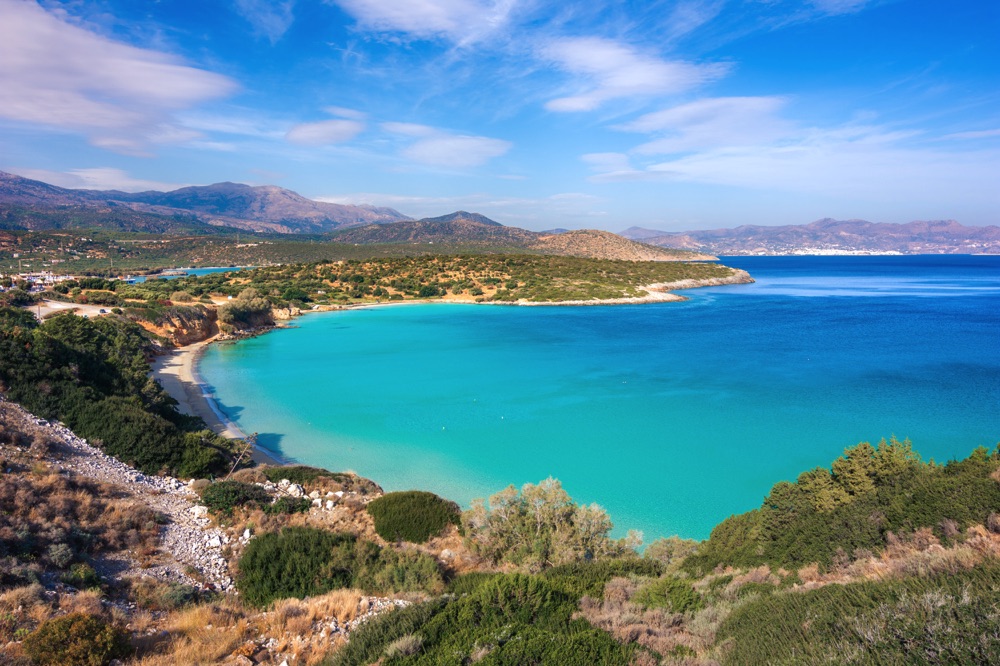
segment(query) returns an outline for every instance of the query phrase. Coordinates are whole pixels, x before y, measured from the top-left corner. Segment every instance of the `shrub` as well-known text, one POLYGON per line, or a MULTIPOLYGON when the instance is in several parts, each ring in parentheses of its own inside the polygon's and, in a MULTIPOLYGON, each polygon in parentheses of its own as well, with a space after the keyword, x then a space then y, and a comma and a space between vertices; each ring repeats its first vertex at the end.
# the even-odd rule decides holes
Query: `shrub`
POLYGON ((636 603, 647 608, 664 608, 677 613, 682 613, 698 610, 702 605, 701 597, 694 589, 691 582, 669 576, 654 581, 640 588, 632 600, 636 603))
POLYGON ((299 513, 307 512, 312 506, 311 500, 304 498, 295 498, 283 496, 272 503, 263 505, 262 508, 265 513, 273 515, 277 515, 299 513))
POLYGON ((287 479, 292 483, 303 485, 315 480, 320 477, 329 477, 335 479, 339 476, 346 476, 330 472, 321 468, 300 465, 292 466, 270 467, 263 470, 265 477, 272 482, 276 483, 283 479, 287 479))
POLYGON ((641 543, 641 537, 632 531, 624 540, 616 541, 608 538, 613 526, 606 512, 597 505, 577 505, 564 490, 558 480, 550 478, 536 484, 526 484, 519 490, 512 485, 489 498, 488 504, 482 500, 474 500, 471 509, 462 514, 462 523, 469 538, 469 544, 476 553, 495 563, 506 562, 538 571, 551 566, 586 560, 618 557, 630 553, 641 543))
POLYGON ((583 619, 573 619, 578 605, 574 599, 555 589, 540 577, 515 574, 498 576, 463 597, 447 602, 443 600, 394 611, 364 624, 353 633, 347 646, 334 654, 330 662, 335 666, 370 664, 382 658, 385 666, 407 663, 435 664, 450 663, 472 663, 484 659, 485 664, 558 664, 562 666, 627 665, 636 647, 619 645, 608 633, 594 629, 583 619), (420 637, 419 653, 407 658, 397 648, 417 645, 410 636, 420 637))
POLYGON ((415 543, 423 543, 432 537, 440 534, 448 524, 459 524, 460 512, 458 505, 429 492, 417 491, 407 491, 389 493, 367 504, 367 512, 373 517, 376 531, 382 538, 388 541, 404 540, 415 543))
POLYGON ((605 586, 612 578, 628 576, 658 577, 664 573, 664 568, 658 561, 633 558, 572 563, 551 568, 544 571, 542 575, 552 586, 575 598, 579 598, 585 595, 596 598, 601 598, 605 586))
POLYGON ((100 578, 92 566, 86 563, 77 563, 72 565, 67 573, 64 573, 61 577, 62 582, 72 586, 78 589, 88 589, 100 587, 100 578))
POLYGON ((261 607, 277 599, 322 594, 335 589, 350 587, 353 580, 353 572, 359 555, 371 555, 370 551, 359 554, 355 536, 306 527, 287 527, 278 532, 259 535, 250 542, 239 562, 238 589, 248 603, 261 607))
POLYGON ((47 621, 25 639, 23 645, 25 654, 36 664, 43 666, 104 666, 113 659, 125 657, 130 651, 125 634, 97 617, 83 613, 75 613, 47 621))
POLYGON ((204 491, 201 498, 204 505, 212 511, 226 515, 231 515, 234 508, 250 505, 264 505, 270 503, 270 496, 265 489, 257 485, 234 481, 221 481, 208 486, 204 491))

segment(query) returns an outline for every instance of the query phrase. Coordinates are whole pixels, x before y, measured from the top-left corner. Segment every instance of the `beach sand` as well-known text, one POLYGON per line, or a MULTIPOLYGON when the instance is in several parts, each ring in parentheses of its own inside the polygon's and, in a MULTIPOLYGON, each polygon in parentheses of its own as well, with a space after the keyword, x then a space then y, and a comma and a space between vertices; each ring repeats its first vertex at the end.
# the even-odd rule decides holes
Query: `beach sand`
MULTIPOLYGON (((207 388, 197 375, 196 366, 199 357, 211 340, 207 340, 182 347, 162 356, 156 358, 152 364, 152 373, 154 378, 159 381, 164 390, 178 402, 178 410, 182 413, 202 418, 212 431, 231 439, 243 439, 247 436, 233 423, 225 417, 214 403, 213 398, 207 393, 207 388)), ((281 465, 286 463, 260 447, 255 447, 252 457, 256 462, 271 465, 281 465)))

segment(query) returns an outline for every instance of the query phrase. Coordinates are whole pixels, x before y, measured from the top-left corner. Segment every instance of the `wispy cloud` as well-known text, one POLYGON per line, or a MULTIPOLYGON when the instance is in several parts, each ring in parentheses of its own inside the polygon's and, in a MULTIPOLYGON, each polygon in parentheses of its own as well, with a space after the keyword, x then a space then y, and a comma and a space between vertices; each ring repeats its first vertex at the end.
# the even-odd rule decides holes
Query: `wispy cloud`
POLYGON ((270 0, 235 0, 234 8, 253 28, 255 35, 268 39, 272 45, 278 42, 284 35, 294 22, 294 0, 286 0, 282 2, 274 2, 270 0))
POLYGON ((969 140, 984 139, 1000 137, 1000 128, 996 129, 969 131, 947 134, 940 138, 943 139, 952 139, 969 140))
POLYGON ((610 100, 633 97, 646 97, 681 93, 720 77, 728 70, 728 65, 719 63, 701 64, 682 61, 671 61, 640 52, 627 44, 599 37, 560 39, 543 47, 539 55, 564 70, 580 77, 570 85, 577 90, 572 94, 550 100, 546 105, 548 110, 567 112, 593 110, 610 100))
POLYGON ((829 196, 849 196, 855 199, 920 202, 965 195, 980 202, 991 198, 1000 206, 1000 197, 988 194, 995 191, 995 175, 987 165, 999 163, 1000 150, 954 151, 931 148, 913 143, 920 133, 870 125, 847 125, 825 129, 800 129, 777 140, 758 144, 708 148, 668 160, 640 163, 641 155, 609 154, 584 155, 582 159, 594 170, 593 182, 652 181, 701 183, 777 192, 791 192, 829 196))
POLYGON ((497 0, 491 1, 469 0, 327 0, 336 4, 357 20, 360 27, 366 30, 403 33, 418 38, 446 38, 454 42, 471 43, 503 27, 517 4, 517 0, 497 0))
POLYGON ((864 9, 866 5, 870 4, 869 0, 811 0, 811 3, 816 9, 825 14, 833 15, 851 13, 864 9))
POLYGON ((32 2, 4 1, 0 33, 0 116, 17 121, 60 128, 85 134, 94 145, 121 152, 142 154, 151 142, 189 140, 193 134, 177 127, 170 113, 234 92, 237 84, 224 76, 185 65, 173 56, 116 42, 59 19, 32 2))
POLYGON ((172 183, 134 178, 125 171, 117 168, 105 167, 74 169, 65 172, 37 169, 25 169, 14 167, 4 168, 23 177, 41 181, 62 187, 74 189, 117 190, 128 192, 136 192, 150 190, 170 191, 188 185, 185 183, 172 183))
POLYGON ((349 141, 365 129, 365 123, 354 120, 333 119, 324 121, 298 124, 291 128, 284 137, 290 142, 301 145, 319 146, 349 141))
POLYGON ((401 150, 402 156, 412 161, 427 165, 445 167, 471 167, 481 165, 508 152, 512 145, 510 142, 488 137, 459 134, 419 124, 392 122, 387 122, 380 125, 386 132, 399 136, 417 139, 401 150))
POLYGON ((646 114, 617 128, 632 132, 649 133, 656 138, 636 148, 635 152, 650 154, 669 154, 724 146, 753 145, 774 140, 796 129, 777 115, 787 101, 781 97, 724 97, 720 98, 707 98, 646 114))

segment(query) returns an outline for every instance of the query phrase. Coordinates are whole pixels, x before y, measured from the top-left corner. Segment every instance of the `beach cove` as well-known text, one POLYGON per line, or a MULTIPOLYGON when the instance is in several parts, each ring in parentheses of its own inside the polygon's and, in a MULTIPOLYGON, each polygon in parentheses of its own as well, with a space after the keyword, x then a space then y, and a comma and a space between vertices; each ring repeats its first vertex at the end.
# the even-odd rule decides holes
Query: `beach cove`
POLYGON ((423 488, 465 503, 503 488, 555 475, 578 501, 599 503, 609 510, 618 530, 641 528, 649 539, 673 533, 700 538, 724 516, 756 506, 773 483, 830 460, 851 444, 890 436, 911 437, 918 452, 938 460, 967 455, 975 446, 995 446, 1000 433, 995 406, 1000 404, 1000 360, 996 338, 1000 272, 996 257, 787 258, 727 259, 759 278, 756 285, 695 290, 688 302, 605 308, 477 308, 453 304, 348 311, 298 319, 295 327, 235 344, 211 345, 201 367, 225 413, 245 430, 261 432, 261 443, 282 456, 333 469, 352 469, 390 489, 423 488))

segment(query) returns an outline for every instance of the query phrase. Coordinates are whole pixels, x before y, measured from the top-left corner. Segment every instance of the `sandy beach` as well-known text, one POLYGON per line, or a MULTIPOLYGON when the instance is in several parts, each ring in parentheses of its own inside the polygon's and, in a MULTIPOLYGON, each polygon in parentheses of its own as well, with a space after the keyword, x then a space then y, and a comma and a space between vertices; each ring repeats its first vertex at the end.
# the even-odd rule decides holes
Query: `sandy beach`
MULTIPOLYGON (((207 340, 179 348, 168 354, 156 358, 151 367, 154 378, 158 380, 166 392, 178 401, 178 410, 184 414, 201 417, 211 430, 225 437, 233 439, 242 439, 247 436, 221 413, 196 371, 197 360, 211 340, 207 340)), ((281 465, 285 463, 274 455, 256 446, 252 457, 256 462, 271 465, 281 465)))

